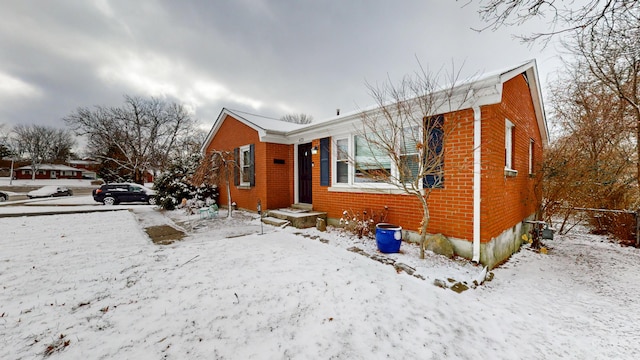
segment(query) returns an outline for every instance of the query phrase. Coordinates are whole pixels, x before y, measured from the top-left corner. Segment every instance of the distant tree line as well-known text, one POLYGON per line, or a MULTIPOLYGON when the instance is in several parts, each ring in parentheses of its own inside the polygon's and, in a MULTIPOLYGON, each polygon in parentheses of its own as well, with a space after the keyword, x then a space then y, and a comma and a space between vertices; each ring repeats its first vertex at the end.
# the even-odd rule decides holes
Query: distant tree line
POLYGON ((206 133, 197 128, 197 124, 184 105, 155 98, 146 98, 125 96, 123 106, 108 106, 80 107, 63 119, 68 128, 59 128, 37 125, 19 125, 9 128, 4 125, 0 126, 0 158, 10 157, 16 160, 26 159, 30 164, 34 176, 43 163, 64 164, 70 159, 80 157, 72 151, 77 144, 75 135, 82 136, 86 142, 86 147, 83 152, 84 156, 98 160, 101 164, 97 175, 108 182, 125 181, 143 182, 147 171, 162 172, 174 159, 197 153, 206 133))
POLYGON ((38 170, 43 163, 63 163, 73 155, 72 150, 76 142, 71 132, 65 129, 60 129, 51 127, 36 125, 18 125, 9 131, 4 129, 0 138, 0 151, 2 158, 9 157, 15 159, 28 158, 32 172, 32 179, 34 179, 38 170))

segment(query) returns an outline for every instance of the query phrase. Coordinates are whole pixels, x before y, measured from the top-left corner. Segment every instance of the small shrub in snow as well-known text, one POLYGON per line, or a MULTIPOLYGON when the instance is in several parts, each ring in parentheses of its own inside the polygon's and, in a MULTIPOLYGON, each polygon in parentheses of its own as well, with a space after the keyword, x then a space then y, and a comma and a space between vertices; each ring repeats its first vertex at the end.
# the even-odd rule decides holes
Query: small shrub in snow
POLYGON ((377 212, 373 210, 358 212, 351 210, 344 210, 339 224, 346 230, 354 234, 359 238, 368 237, 373 238, 375 234, 375 228, 378 223, 386 222, 388 212, 388 208, 386 205, 383 210, 377 212))

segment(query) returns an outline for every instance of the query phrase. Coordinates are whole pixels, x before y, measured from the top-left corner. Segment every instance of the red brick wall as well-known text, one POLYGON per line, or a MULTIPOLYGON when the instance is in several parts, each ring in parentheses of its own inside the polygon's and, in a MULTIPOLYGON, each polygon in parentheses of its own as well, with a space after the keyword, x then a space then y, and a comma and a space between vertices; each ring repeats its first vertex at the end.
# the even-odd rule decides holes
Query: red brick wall
MULTIPOLYGON (((445 185, 443 189, 434 189, 429 198, 430 219, 428 233, 441 233, 458 238, 472 240, 473 220, 473 110, 470 109, 444 115, 447 137, 445 148, 445 185)), ((400 225, 407 230, 418 231, 423 215, 419 200, 410 195, 400 194, 374 194, 363 192, 341 192, 329 191, 327 187, 320 186, 320 155, 316 154, 312 156, 315 164, 313 171, 313 210, 326 211, 329 218, 340 218, 344 210, 363 211, 381 211, 386 205, 389 209, 388 221, 400 225)), ((312 146, 319 146, 319 140, 314 140, 312 146)))
POLYGON ((541 199, 534 189, 536 178, 529 176, 529 145, 530 139, 534 139, 535 149, 535 161, 539 163, 542 158, 542 143, 527 83, 522 74, 506 82, 503 89, 503 98, 500 104, 482 107, 482 159, 481 218, 481 242, 487 242, 509 228, 520 222, 526 217, 534 213, 541 199), (505 118, 514 123, 513 158, 513 168, 519 172, 514 177, 506 176, 504 171, 505 157, 505 118))
MULTIPOLYGON (((61 175, 60 171, 56 171, 56 177, 52 179, 83 179, 82 178, 82 173, 78 171, 75 175, 61 175)), ((51 170, 40 170, 45 173, 40 174, 36 173, 35 179, 46 180, 52 180, 51 174, 51 170)), ((22 174, 22 170, 14 170, 14 172, 16 179, 28 179, 28 180, 32 179, 32 175, 30 171, 26 174, 22 174)))
MULTIPOLYGON (((514 78, 504 84, 502 103, 481 108, 482 130, 481 242, 487 242, 535 211, 541 198, 534 190, 536 178, 529 176, 528 165, 529 140, 534 139, 536 163, 542 160, 542 141, 539 133, 529 89, 523 75, 514 78), (519 173, 514 177, 506 177, 504 173, 505 154, 504 150, 505 128, 505 119, 509 119, 514 125, 514 167, 519 173)), ((443 189, 434 189, 429 198, 430 221, 428 231, 471 241, 473 237, 473 109, 467 109, 445 115, 446 137, 444 166, 445 172, 445 185, 443 189)), ((262 200, 263 210, 288 206, 294 202, 294 146, 259 142, 257 131, 228 116, 207 149, 231 150, 249 144, 255 144, 255 162, 256 186, 249 189, 241 189, 231 186, 232 198, 240 208, 255 210, 258 198, 262 200), (284 160, 286 164, 274 164, 274 159, 284 160)), ((417 231, 422 218, 422 208, 418 200, 409 195, 399 194, 390 195, 351 191, 347 192, 329 191, 329 187, 320 186, 320 153, 312 155, 313 166, 313 210, 328 212, 328 217, 339 219, 344 210, 361 211, 381 211, 386 205, 389 210, 388 221, 402 226, 408 230, 417 231)), ((220 203, 227 205, 226 190, 221 183, 220 203)), ((311 145, 320 147, 319 140, 314 140, 311 145)))
MULTIPOLYGON (((255 186, 250 188, 239 188, 234 185, 231 178, 231 197, 239 208, 255 211, 257 207, 257 200, 261 200, 263 210, 288 206, 293 203, 293 147, 289 145, 284 145, 260 142, 257 131, 230 116, 227 116, 211 143, 207 146, 206 153, 216 150, 232 151, 236 148, 251 144, 255 145, 255 186), (285 159, 285 165, 274 164, 274 159, 285 159)), ((228 205, 227 193, 225 183, 220 183, 220 204, 228 205)))
MULTIPOLYGON (((294 149, 293 145, 286 145, 270 143, 266 143, 266 150, 261 155, 266 156, 264 160, 267 186, 264 188, 265 193, 263 198, 267 200, 268 207, 264 209, 271 209, 287 207, 294 203, 294 149), (284 160, 284 164, 276 164, 273 160, 284 160)), ((263 200, 263 207, 266 205, 263 200)))

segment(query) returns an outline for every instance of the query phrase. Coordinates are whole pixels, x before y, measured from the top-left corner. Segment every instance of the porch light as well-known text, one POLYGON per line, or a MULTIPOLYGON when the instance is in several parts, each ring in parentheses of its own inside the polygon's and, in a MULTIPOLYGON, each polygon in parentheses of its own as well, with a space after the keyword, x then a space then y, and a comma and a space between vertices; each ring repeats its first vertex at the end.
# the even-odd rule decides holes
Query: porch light
POLYGON ((314 155, 318 153, 318 146, 313 146, 311 149, 311 154, 314 155))

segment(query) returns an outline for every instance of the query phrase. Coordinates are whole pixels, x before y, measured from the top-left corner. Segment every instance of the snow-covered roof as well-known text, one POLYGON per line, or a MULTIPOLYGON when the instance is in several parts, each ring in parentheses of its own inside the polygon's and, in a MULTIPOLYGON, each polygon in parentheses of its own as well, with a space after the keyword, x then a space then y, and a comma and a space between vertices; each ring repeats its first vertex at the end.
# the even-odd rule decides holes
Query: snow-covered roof
POLYGON ((277 132, 286 132, 300 128, 302 128, 306 125, 293 123, 270 117, 254 114, 238 110, 226 109, 231 113, 235 115, 234 117, 239 117, 241 121, 244 120, 256 126, 251 127, 257 127, 264 130, 268 131, 277 132))
MULTIPOLYGON (((38 170, 47 170, 66 171, 77 171, 82 172, 86 170, 63 165, 57 164, 42 164, 36 168, 38 168, 38 170)), ((16 169, 17 170, 31 170, 31 166, 23 166, 16 169)))
POLYGON ((82 159, 84 160, 68 160, 67 162, 68 164, 87 165, 95 165, 100 164, 100 162, 93 160, 88 160, 82 159))
POLYGON ((308 125, 293 123, 265 116, 250 113, 243 111, 223 108, 217 118, 214 124, 201 148, 202 153, 215 135, 226 118, 230 116, 257 131, 261 140, 259 141, 280 143, 287 142, 286 137, 286 133, 295 130, 303 128, 308 125))
MULTIPOLYGON (((439 108, 437 113, 443 113, 479 106, 498 104, 502 99, 502 88, 504 83, 520 74, 524 74, 528 82, 539 129, 544 143, 548 142, 549 136, 537 67, 535 59, 514 66, 489 72, 478 76, 472 77, 452 87, 443 87, 448 93, 459 93, 458 98, 449 99, 446 103, 446 108, 439 108)), ((236 110, 223 108, 201 148, 202 153, 211 141, 227 116, 231 116, 254 129, 259 133, 260 141, 288 144, 303 143, 319 138, 326 137, 353 130, 356 122, 361 120, 363 113, 378 110, 377 105, 372 107, 351 112, 303 125, 282 121, 277 119, 236 110)), ((436 96, 446 96, 444 90, 432 94, 436 96)))
MULTIPOLYGON (((473 107, 500 103, 502 99, 502 84, 521 74, 525 74, 529 87, 540 132, 544 143, 548 142, 549 135, 535 59, 510 67, 494 71, 470 78, 461 82, 454 87, 443 86, 442 96, 448 96, 444 93, 450 94, 458 92, 466 94, 457 98, 453 97, 444 103, 446 108, 436 109, 439 114, 473 107), (461 103, 456 103, 457 99, 461 103)), ((361 121, 363 113, 377 111, 377 105, 368 108, 329 118, 312 123, 303 128, 290 131, 286 135, 297 142, 307 142, 319 138, 331 136, 344 132, 352 131, 357 121, 361 121)), ((433 94, 436 98, 440 91, 433 94)))

